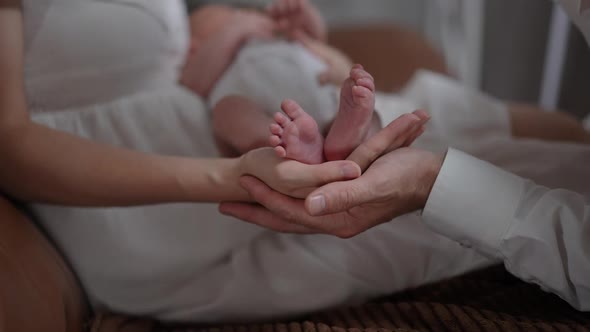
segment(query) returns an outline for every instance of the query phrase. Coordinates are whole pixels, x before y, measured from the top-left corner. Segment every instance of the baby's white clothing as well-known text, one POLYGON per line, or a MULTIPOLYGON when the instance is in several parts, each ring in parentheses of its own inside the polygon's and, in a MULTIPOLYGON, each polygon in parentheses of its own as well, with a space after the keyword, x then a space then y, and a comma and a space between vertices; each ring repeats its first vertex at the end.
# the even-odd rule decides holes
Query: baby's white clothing
POLYGON ((338 110, 339 100, 339 88, 329 85, 321 86, 318 81, 318 77, 327 67, 322 61, 298 43, 278 39, 271 41, 251 41, 240 50, 233 62, 211 91, 208 103, 211 109, 224 97, 234 95, 246 97, 259 104, 269 116, 280 111, 281 102, 287 98, 297 101, 308 114, 315 118, 321 128, 325 128, 331 121, 338 110))
MULTIPOLYGON (((338 111, 340 87, 319 84, 318 77, 327 67, 322 61, 298 43, 278 39, 271 41, 252 41, 240 50, 234 61, 212 90, 208 103, 211 109, 225 96, 240 95, 258 103, 269 116, 280 110, 281 101, 288 98, 297 101, 318 123, 321 128, 325 128, 333 119, 338 111)), ((421 147, 438 152, 444 152, 449 143, 458 144, 462 147, 467 144, 472 145, 482 137, 510 137, 510 126, 505 104, 476 91, 470 91, 451 79, 430 72, 422 71, 417 74, 404 91, 399 94, 376 93, 376 109, 384 126, 402 114, 411 112, 417 109, 425 109, 432 116, 429 131, 437 136, 444 136, 446 140, 421 138, 421 147)))

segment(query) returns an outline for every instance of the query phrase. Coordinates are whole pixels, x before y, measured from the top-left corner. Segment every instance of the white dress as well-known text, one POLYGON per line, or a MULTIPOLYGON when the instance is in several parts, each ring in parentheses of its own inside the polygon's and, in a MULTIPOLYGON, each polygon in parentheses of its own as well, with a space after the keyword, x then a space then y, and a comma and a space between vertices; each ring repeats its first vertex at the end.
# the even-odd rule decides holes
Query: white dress
MULTIPOLYGON (((307 312, 358 301, 459 274, 491 263, 480 255, 428 230, 417 214, 408 215, 349 240, 342 240, 326 236, 301 236, 277 234, 220 215, 214 204, 169 204, 146 207, 124 208, 76 208, 42 205, 32 205, 33 211, 72 264, 95 308, 139 315, 148 315, 164 320, 205 322, 265 319, 307 312)), ((168 0, 54 0, 38 11, 30 11, 42 3, 37 0, 25 0, 27 30, 26 85, 34 121, 61 130, 106 143, 161 154, 201 157, 216 156, 205 105, 198 97, 176 84, 178 73, 186 48, 186 29, 181 1, 168 0)), ((431 82, 439 93, 461 91, 454 84, 423 74, 408 90, 407 95, 419 95, 413 103, 393 97, 380 103, 391 112, 380 114, 385 119, 433 101, 426 90, 431 82)), ((495 125, 501 125, 500 135, 506 135, 507 122, 502 105, 473 93, 458 94, 459 102, 446 101, 439 104, 460 106, 467 113, 473 105, 487 105, 484 109, 498 109, 495 125)), ((420 143, 442 151, 446 145, 432 134, 420 143)), ((451 127, 440 124, 432 132, 441 134, 451 127)))

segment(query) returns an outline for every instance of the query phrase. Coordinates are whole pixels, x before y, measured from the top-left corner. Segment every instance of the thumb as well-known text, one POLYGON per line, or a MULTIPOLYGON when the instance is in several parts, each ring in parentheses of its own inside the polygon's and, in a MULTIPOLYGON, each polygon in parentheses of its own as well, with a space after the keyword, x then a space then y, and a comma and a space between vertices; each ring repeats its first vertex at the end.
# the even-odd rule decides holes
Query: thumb
POLYGON ((360 168, 356 163, 349 161, 340 161, 335 161, 314 165, 292 164, 293 168, 289 169, 291 174, 297 174, 297 183, 305 183, 310 186, 314 187, 318 187, 327 183, 350 180, 358 178, 361 174, 360 168))
POLYGON ((354 180, 343 182, 337 182, 331 183, 320 188, 311 193, 306 199, 305 206, 308 213, 313 216, 319 216, 333 214, 346 211, 352 208, 363 204, 371 200, 371 193, 361 177, 354 180))

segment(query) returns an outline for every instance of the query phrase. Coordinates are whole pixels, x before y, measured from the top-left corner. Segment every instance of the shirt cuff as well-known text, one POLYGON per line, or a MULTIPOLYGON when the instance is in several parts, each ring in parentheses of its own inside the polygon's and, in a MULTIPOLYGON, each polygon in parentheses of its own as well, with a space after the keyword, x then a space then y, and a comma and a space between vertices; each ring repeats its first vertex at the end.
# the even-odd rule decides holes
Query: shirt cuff
POLYGON ((437 233, 457 241, 466 247, 473 248, 485 255, 495 258, 503 258, 500 252, 502 240, 514 221, 515 217, 526 183, 524 179, 500 169, 490 164, 453 149, 449 149, 446 157, 423 212, 423 218, 426 224, 437 233))

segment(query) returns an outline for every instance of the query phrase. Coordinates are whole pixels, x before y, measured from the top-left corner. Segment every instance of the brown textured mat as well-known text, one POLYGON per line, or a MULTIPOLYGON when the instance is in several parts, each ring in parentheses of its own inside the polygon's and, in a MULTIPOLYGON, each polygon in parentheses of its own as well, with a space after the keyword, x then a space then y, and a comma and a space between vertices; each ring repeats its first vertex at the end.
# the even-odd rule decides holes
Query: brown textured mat
POLYGON ((590 331, 590 313, 578 312, 556 296, 541 291, 539 287, 522 282, 508 274, 502 267, 495 267, 388 297, 358 307, 338 309, 312 315, 293 322, 281 322, 264 324, 206 327, 163 326, 153 321, 114 315, 100 315, 93 321, 91 332, 190 332, 194 331, 215 332, 368 332, 411 331, 590 331))

